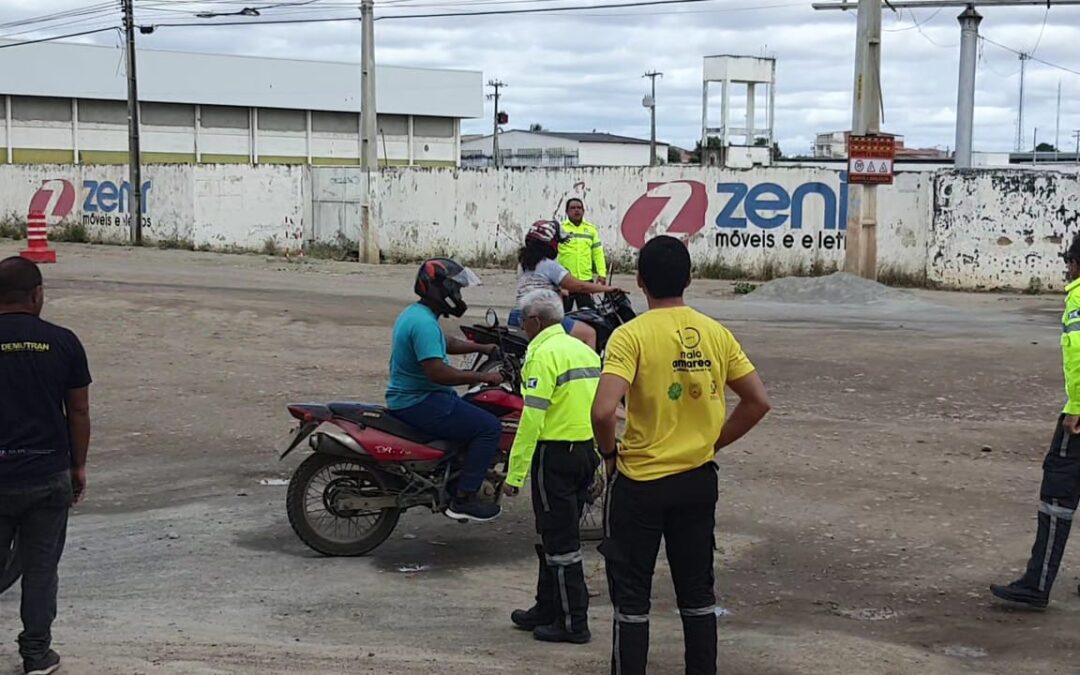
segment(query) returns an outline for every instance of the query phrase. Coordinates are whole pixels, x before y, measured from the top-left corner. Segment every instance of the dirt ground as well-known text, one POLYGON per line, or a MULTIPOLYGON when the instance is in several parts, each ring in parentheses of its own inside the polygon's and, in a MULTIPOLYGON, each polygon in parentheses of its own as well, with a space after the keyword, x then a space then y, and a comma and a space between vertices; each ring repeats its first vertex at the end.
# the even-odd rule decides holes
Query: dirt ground
MULTIPOLYGON (((494 526, 460 525, 429 513, 409 512, 386 544, 365 558, 323 559, 305 548, 288 527, 282 486, 261 481, 288 477, 299 458, 278 462, 274 451, 291 425, 283 405, 294 400, 356 399, 382 401, 391 321, 411 296, 411 268, 60 244, 58 265, 47 267, 47 318, 75 329, 87 346, 91 364, 94 429, 88 498, 72 517, 54 639, 70 673, 602 673, 607 669, 611 629, 601 559, 588 550, 594 642, 585 648, 543 645, 510 627, 508 614, 531 600, 534 569, 529 502, 522 496, 494 526)), ((1031 544, 1041 459, 1063 398, 1057 341, 1060 298, 929 293, 868 305, 783 304, 735 298, 728 282, 698 282, 691 303, 732 327, 767 381, 775 409, 758 431, 721 455, 717 582, 720 604, 730 612, 720 623, 722 672, 736 674, 1075 673, 1080 653, 1079 559, 1068 553, 1049 611, 1026 614, 991 604, 986 584, 1017 576, 1031 544)), ((660 564, 655 582, 650 673, 681 673, 681 631, 665 564, 660 564)), ((17 590, 0 596, 0 673, 16 672, 17 590)), ((484 287, 468 293, 475 321, 489 304, 505 311, 513 296, 510 273, 488 271, 484 287)), ((4 241, 0 255, 15 253, 21 244, 4 241)))

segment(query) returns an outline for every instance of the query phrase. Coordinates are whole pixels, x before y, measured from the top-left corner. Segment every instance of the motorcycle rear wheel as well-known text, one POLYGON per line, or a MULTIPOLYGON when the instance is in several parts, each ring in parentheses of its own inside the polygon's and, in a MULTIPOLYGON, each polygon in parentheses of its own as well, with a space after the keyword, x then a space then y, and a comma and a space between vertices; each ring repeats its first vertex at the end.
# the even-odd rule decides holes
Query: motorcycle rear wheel
POLYGON ((21 562, 17 545, 17 537, 13 537, 9 549, 5 551, 0 551, 0 593, 2 593, 12 586, 21 576, 22 571, 21 562))
POLYGON ((385 508, 369 514, 348 514, 335 512, 333 508, 334 492, 338 490, 360 491, 371 496, 383 496, 388 492, 384 478, 353 459, 317 453, 304 460, 294 473, 287 490, 286 508, 289 521, 295 533, 311 549, 328 556, 358 556, 369 552, 384 542, 395 528, 401 513, 400 508, 385 508))

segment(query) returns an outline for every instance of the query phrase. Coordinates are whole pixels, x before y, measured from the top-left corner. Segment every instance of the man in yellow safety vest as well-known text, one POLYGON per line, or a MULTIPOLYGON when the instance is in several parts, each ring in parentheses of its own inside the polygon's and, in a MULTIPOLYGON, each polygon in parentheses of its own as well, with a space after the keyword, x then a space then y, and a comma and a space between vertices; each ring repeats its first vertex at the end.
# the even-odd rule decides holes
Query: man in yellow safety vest
POLYGON ((590 411, 600 375, 601 358, 581 341, 569 335, 561 325, 564 313, 560 296, 554 290, 542 289, 530 292, 521 299, 522 327, 531 339, 522 371, 522 390, 525 405, 510 456, 505 492, 509 497, 516 494, 532 468, 532 503, 540 544, 536 546, 539 568, 535 605, 527 610, 514 610, 510 619, 519 628, 532 631, 536 640, 585 644, 591 639, 587 615, 589 598, 585 580, 579 526, 583 507, 600 461, 593 440, 590 411))
MULTIPOLYGON (((561 225, 558 261, 576 279, 588 282, 596 281, 602 284, 606 283, 607 273, 607 265, 597 227, 584 219, 584 205, 582 199, 572 198, 567 203, 566 210, 567 218, 561 225)), ((593 298, 587 294, 571 294, 564 298, 564 311, 570 312, 576 302, 578 308, 594 307, 593 298)))

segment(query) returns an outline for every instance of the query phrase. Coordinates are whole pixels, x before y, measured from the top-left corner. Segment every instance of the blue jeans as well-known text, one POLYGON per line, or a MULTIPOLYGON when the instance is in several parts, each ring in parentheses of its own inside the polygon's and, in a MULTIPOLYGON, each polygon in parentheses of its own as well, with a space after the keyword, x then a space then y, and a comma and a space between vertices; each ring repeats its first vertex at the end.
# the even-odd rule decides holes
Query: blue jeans
POLYGON ((30 482, 0 485, 0 551, 7 551, 13 537, 17 536, 23 570, 22 579, 21 616, 24 631, 18 636, 19 652, 24 659, 35 660, 44 657, 51 645, 51 627, 57 612, 58 566, 65 544, 69 509, 74 499, 69 471, 64 472, 30 482))
POLYGON ((411 426, 444 440, 467 443, 467 453, 457 487, 459 492, 474 493, 478 491, 497 452, 502 429, 501 422, 492 414, 466 402, 453 392, 435 392, 416 405, 403 409, 391 411, 393 415, 411 426))

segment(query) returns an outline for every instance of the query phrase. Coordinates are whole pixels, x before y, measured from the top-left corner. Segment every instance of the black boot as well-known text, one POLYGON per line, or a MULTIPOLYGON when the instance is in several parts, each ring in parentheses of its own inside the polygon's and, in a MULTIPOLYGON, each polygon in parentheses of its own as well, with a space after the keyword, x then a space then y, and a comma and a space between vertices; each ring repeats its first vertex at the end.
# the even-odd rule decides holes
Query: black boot
POLYGON ((1050 593, 1057 574, 1071 528, 1073 514, 1072 510, 1058 505, 1056 499, 1040 503, 1037 533, 1025 574, 1019 579, 1007 585, 991 585, 990 590, 995 597, 1037 609, 1045 608, 1048 604, 1050 593))
POLYGON ((532 631, 538 627, 552 623, 556 619, 555 604, 555 592, 554 578, 546 563, 542 545, 536 544, 535 548, 538 558, 538 575, 535 604, 527 610, 514 610, 511 615, 512 622, 520 629, 532 631))
POLYGON ((585 644, 592 638, 588 626, 588 608, 589 600, 580 550, 567 554, 546 556, 550 574, 554 577, 555 595, 555 620, 548 625, 537 627, 534 631, 534 637, 539 640, 551 642, 568 642, 576 644, 585 644))

